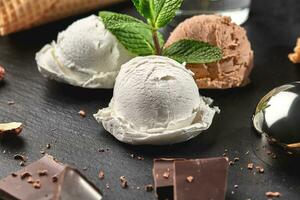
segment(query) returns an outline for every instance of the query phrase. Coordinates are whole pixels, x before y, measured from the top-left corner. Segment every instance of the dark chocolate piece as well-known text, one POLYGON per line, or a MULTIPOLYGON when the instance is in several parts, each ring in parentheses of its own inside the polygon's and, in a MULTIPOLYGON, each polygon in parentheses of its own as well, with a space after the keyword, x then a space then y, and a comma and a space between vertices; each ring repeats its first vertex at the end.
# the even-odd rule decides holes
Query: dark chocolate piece
POLYGON ((174 161, 174 200, 224 200, 227 188, 227 181, 228 163, 227 159, 223 157, 218 158, 198 159, 192 160, 174 161))
MULTIPOLYGON (((163 200, 167 199, 172 200, 173 198, 173 171, 174 173, 173 167, 173 163, 176 159, 166 158, 161 158, 159 159, 154 159, 153 175, 154 179, 155 189, 157 197, 159 200, 163 200)), ((179 160, 184 160, 182 159, 181 159, 179 160)))
POLYGON ((100 200, 102 199, 102 195, 100 191, 89 181, 77 170, 67 166, 61 174, 58 179, 58 182, 56 186, 55 193, 53 200, 100 200))
POLYGON ((0 181, 0 197, 5 200, 33 200, 37 199, 42 200, 48 200, 52 199, 55 186, 50 177, 54 175, 63 171, 64 167, 62 164, 55 161, 52 156, 47 155, 39 160, 25 167, 19 171, 13 174, 19 175, 17 177, 9 176, 5 178, 0 181), (39 170, 46 170, 49 176, 39 176, 39 170), (40 184, 37 183, 33 185, 31 180, 28 182, 27 178, 31 177, 36 183, 36 179, 40 181, 40 184))
POLYGON ((49 155, 45 155, 44 157, 19 171, 1 180, 0 181, 0 199, 3 200, 83 200, 81 199, 90 200, 101 200, 102 196, 99 190, 91 183, 78 171, 55 161, 53 157, 49 155))

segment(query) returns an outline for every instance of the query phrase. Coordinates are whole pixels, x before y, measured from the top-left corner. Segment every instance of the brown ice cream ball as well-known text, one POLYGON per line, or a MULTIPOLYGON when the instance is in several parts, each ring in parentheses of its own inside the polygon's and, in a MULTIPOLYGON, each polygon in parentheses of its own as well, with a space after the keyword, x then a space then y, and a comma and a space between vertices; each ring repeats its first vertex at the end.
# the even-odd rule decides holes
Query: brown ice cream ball
POLYGON ((217 15, 199 15, 185 20, 185 21, 179 24, 171 34, 167 41, 165 46, 167 47, 176 42, 183 39, 190 39, 204 41, 219 47, 223 53, 223 58, 218 62, 206 64, 187 64, 187 67, 195 73, 194 77, 199 88, 216 88, 223 89, 243 86, 249 83, 249 78, 248 78, 253 67, 253 52, 251 49, 251 45, 247 37, 246 32, 242 27, 232 23, 230 17, 224 17, 217 15))

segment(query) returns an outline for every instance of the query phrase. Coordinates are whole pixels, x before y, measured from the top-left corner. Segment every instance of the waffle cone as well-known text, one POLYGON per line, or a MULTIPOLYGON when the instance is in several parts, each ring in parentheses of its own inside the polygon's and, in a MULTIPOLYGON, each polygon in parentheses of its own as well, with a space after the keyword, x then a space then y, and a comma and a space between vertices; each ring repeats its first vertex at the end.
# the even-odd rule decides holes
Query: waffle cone
POLYGON ((120 2, 125 0, 0 0, 0 35, 4 35, 26 29, 52 21, 56 20, 73 15, 85 12, 115 3, 120 2))

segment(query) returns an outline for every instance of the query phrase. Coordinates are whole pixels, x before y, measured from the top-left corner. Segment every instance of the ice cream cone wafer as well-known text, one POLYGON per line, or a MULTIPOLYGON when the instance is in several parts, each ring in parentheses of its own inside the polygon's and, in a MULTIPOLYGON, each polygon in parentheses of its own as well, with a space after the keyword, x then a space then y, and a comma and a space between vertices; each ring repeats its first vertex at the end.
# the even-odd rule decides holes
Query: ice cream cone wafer
POLYGON ((118 2, 124 1, 126 0, 0 0, 0 35, 4 35, 33 27, 42 24, 59 19, 73 15, 85 12, 118 2))

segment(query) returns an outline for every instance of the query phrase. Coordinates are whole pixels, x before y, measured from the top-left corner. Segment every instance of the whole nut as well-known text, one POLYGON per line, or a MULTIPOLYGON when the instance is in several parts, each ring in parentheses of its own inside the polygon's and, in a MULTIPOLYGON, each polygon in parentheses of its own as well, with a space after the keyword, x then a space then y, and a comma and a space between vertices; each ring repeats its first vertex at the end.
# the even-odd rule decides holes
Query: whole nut
POLYGON ((5 74, 5 70, 0 64, 0 80, 1 82, 4 78, 5 74))

